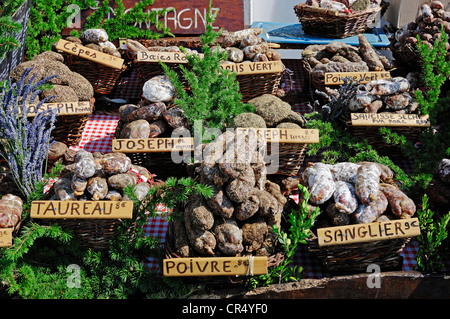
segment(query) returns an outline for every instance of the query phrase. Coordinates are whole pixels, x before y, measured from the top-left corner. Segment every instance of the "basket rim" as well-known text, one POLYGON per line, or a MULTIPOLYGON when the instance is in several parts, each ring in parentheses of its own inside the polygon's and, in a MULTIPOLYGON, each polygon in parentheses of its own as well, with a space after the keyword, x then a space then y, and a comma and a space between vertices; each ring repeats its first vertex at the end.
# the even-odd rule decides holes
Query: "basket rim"
POLYGON ((344 13, 334 10, 319 8, 308 5, 305 4, 307 3, 299 3, 301 4, 297 4, 294 8, 297 10, 300 10, 309 14, 312 14, 328 16, 332 17, 351 18, 364 15, 369 15, 373 13, 375 13, 382 10, 382 7, 380 6, 360 11, 356 11, 352 13, 344 13), (319 12, 317 11, 321 9, 323 10, 323 12, 319 12))

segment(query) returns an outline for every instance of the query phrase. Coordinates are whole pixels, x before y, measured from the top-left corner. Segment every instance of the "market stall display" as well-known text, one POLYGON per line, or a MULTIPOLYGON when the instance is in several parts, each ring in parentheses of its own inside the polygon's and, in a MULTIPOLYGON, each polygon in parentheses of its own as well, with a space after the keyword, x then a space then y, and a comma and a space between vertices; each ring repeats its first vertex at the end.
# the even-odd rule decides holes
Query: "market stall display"
POLYGON ((181 71, 178 65, 183 64, 186 66, 187 61, 185 57, 186 54, 200 54, 195 50, 184 47, 184 53, 178 46, 156 46, 146 47, 138 41, 128 39, 126 43, 127 53, 133 61, 133 65, 139 77, 139 84, 142 86, 149 80, 154 77, 164 75, 164 71, 159 62, 164 62, 181 76, 181 71))
POLYGON ((114 234, 122 219, 131 218, 132 203, 123 191, 127 187, 134 187, 134 192, 141 199, 153 184, 153 176, 146 169, 132 164, 130 159, 124 154, 118 153, 101 154, 97 152, 93 154, 84 150, 80 150, 71 156, 66 151, 63 155, 66 159, 63 175, 55 181, 48 190, 45 200, 34 202, 32 209, 32 218, 41 219, 41 223, 56 223, 73 231, 80 241, 82 246, 100 250, 109 248, 109 241, 114 234), (114 208, 126 210, 118 218, 115 214, 114 208), (124 204, 120 202, 129 202, 124 204))
POLYGON ((356 0, 344 1, 322 0, 309 0, 294 6, 294 10, 306 34, 310 34, 333 38, 343 38, 364 32, 373 24, 379 12, 383 9, 381 0, 356 0))
POLYGON ((54 45, 54 50, 64 54, 64 62, 72 71, 80 74, 86 78, 92 85, 96 93, 105 94, 110 93, 117 83, 121 74, 127 67, 117 47, 110 41, 108 41, 108 34, 102 29, 87 29, 78 37, 71 36, 60 40, 54 45))
POLYGON ((369 78, 372 72, 382 72, 391 70, 395 67, 393 62, 383 55, 378 52, 367 40, 365 35, 358 35, 359 43, 358 47, 353 46, 340 42, 333 42, 327 45, 311 45, 305 48, 302 52, 302 62, 305 69, 309 74, 310 81, 313 87, 320 90, 324 90, 326 85, 330 85, 325 75, 332 76, 334 72, 337 77, 345 77, 345 73, 360 73, 363 77, 366 73, 369 78))
POLYGON ((314 132, 308 132, 305 137, 304 129, 306 121, 302 115, 292 110, 292 108, 290 104, 271 94, 265 94, 247 101, 256 108, 254 113, 248 112, 241 113, 233 119, 232 127, 236 129, 242 128, 243 129, 253 128, 262 129, 263 135, 276 138, 267 140, 267 156, 266 165, 275 165, 276 160, 278 168, 276 174, 291 176, 297 175, 303 162, 308 144, 319 141, 314 140, 314 132), (288 130, 295 137, 288 140, 288 130), (283 137, 286 139, 282 142, 283 137))
MULTIPOLYGON (((58 141, 63 142, 69 146, 73 146, 78 144, 80 140, 85 126, 90 114, 94 111, 94 105, 95 101, 93 88, 89 81, 79 73, 71 71, 64 63, 64 58, 61 54, 51 51, 45 51, 28 61, 24 62, 20 64, 11 71, 10 78, 12 82, 17 83, 25 70, 29 68, 33 68, 27 78, 32 79, 35 84, 46 76, 55 76, 48 81, 51 87, 43 89, 39 95, 34 101, 35 104, 47 98, 52 98, 43 107, 43 109, 54 108, 58 108, 59 115, 55 124, 55 129, 51 132, 54 139, 58 141)), ((31 109, 28 114, 29 118, 36 112, 31 109)))
MULTIPOLYGON (((332 271, 356 271, 366 269, 369 264, 376 264, 383 269, 397 266, 401 260, 399 252, 411 238, 411 236, 401 236, 397 238, 391 238, 394 234, 393 232, 385 237, 381 234, 372 236, 372 240, 352 243, 352 239, 366 236, 359 229, 357 235, 340 230, 336 231, 336 235, 330 237, 333 227, 352 225, 375 225, 394 220, 407 220, 413 218, 416 212, 416 205, 394 182, 394 173, 387 167, 373 162, 355 163, 344 162, 332 165, 316 163, 305 169, 301 177, 301 181, 311 192, 310 204, 314 206, 323 206, 324 218, 318 222, 317 232, 322 228, 331 227, 328 237, 325 241, 329 240, 333 244, 327 245, 321 244, 316 233, 310 240, 308 249, 319 257, 326 268, 332 271)), ((418 221, 409 221, 411 225, 415 223, 418 229, 418 221)))
MULTIPOLYGON (((450 62, 446 62, 448 43, 440 43, 439 27, 447 28, 446 13, 438 0, 422 6, 418 20, 398 32, 396 41, 413 45, 417 35, 426 43, 420 53, 430 66, 410 72, 374 48, 384 41, 374 29, 366 36, 362 33, 388 5, 382 0, 309 1, 294 8, 302 25, 280 27, 273 35, 294 38, 299 29, 328 37, 310 36, 301 40, 308 46, 294 59, 283 59, 270 33, 255 25, 232 33, 213 23, 218 11, 205 16, 205 35, 194 39, 161 39, 121 38, 120 21, 133 23, 122 0, 115 0, 117 20, 102 22, 109 9, 105 1, 80 35, 65 33, 52 49, 23 61, 10 74, 12 82, 0 86, 0 150, 2 154, 0 177, 0 247, 11 247, 2 251, 0 276, 4 285, 20 297, 54 296, 61 297, 149 297, 173 293, 191 295, 199 286, 221 288, 231 285, 238 290, 333 276, 350 273, 361 279, 374 265, 382 271, 413 270, 424 273, 441 269, 446 260, 447 231, 450 189, 448 131, 446 86, 440 87, 450 74, 450 62), (84 289, 68 289, 66 264, 80 266, 84 289), (303 83, 308 77, 318 98, 312 106, 303 83), (30 85, 23 79, 48 80, 45 85, 30 85), (183 48, 172 43, 196 43, 192 48, 183 48), (111 38, 100 25, 109 26, 111 38)), ((137 17, 153 0, 144 0, 131 10, 137 17)), ((168 29, 159 24, 149 31, 168 29)), ((298 44, 283 42, 288 49, 298 44)))
POLYGON ((431 126, 429 116, 420 114, 420 108, 415 96, 418 83, 418 74, 410 73, 405 77, 398 76, 393 78, 388 74, 383 75, 381 79, 365 81, 361 79, 357 80, 348 76, 343 79, 343 85, 336 89, 326 87, 324 92, 317 92, 327 102, 323 107, 325 116, 332 121, 336 121, 348 129, 351 134, 357 137, 366 139, 380 154, 396 157, 402 156, 401 151, 396 147, 385 142, 379 131, 380 127, 385 127, 395 133, 400 135, 413 144, 417 143, 420 134, 431 126))
MULTIPOLYGON (((414 21, 412 21, 393 34, 390 38, 390 48, 397 62, 400 64, 416 69, 420 68, 422 63, 416 47, 418 41, 417 37, 419 37, 423 43, 432 48, 435 40, 441 37, 443 29, 446 34, 450 33, 450 12, 445 11, 442 2, 438 1, 433 1, 429 4, 423 3, 419 8, 420 13, 414 21)), ((448 43, 445 44, 447 51, 450 46, 448 43)))
POLYGON ((174 89, 169 79, 164 75, 159 75, 148 80, 143 87, 143 98, 137 105, 131 104, 122 105, 118 110, 120 119, 115 131, 113 145, 113 151, 124 152, 131 158, 133 164, 141 165, 152 171, 158 171, 158 177, 165 178, 172 176, 186 176, 184 163, 174 163, 172 156, 172 151, 177 152, 177 138, 185 136, 188 144, 183 157, 190 156, 190 152, 192 141, 185 116, 183 110, 172 103, 175 96, 174 89))
POLYGON ((250 28, 232 32, 224 33, 221 46, 212 48, 221 52, 227 52, 227 61, 221 61, 221 66, 225 69, 237 73, 237 79, 242 97, 243 101, 245 102, 255 97, 265 94, 274 94, 278 88, 285 69, 282 63, 280 53, 274 48, 278 47, 263 39, 260 35, 264 31, 260 28, 250 28))
POLYGON ((202 160, 194 163, 194 175, 203 183, 212 187, 214 192, 212 197, 206 199, 196 196, 183 203, 180 211, 182 218, 173 222, 169 227, 171 231, 166 235, 166 258, 172 258, 196 256, 204 257, 221 256, 243 256, 250 255, 270 257, 268 261, 269 265, 279 261, 281 252, 272 225, 280 228, 283 211, 287 200, 282 194, 278 185, 269 181, 266 176, 266 168, 262 157, 260 148, 263 142, 257 135, 256 130, 251 130, 246 134, 235 134, 228 131, 219 136, 214 142, 203 145, 199 145, 195 152, 202 152, 202 160))

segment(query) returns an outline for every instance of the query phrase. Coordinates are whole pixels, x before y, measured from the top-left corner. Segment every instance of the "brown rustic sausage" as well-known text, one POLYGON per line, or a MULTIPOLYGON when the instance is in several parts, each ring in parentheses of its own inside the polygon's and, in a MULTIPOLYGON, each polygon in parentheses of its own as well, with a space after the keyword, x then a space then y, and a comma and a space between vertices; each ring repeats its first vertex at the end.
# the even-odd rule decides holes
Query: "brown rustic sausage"
POLYGON ((303 181, 308 185, 309 191, 311 195, 310 202, 315 205, 320 205, 324 203, 332 197, 336 187, 332 174, 330 170, 326 164, 320 163, 316 163, 315 165, 307 168, 303 173, 303 181))
POLYGON ((359 167, 356 179, 355 188, 355 192, 357 197, 363 204, 368 205, 372 204, 377 199, 377 195, 380 189, 380 183, 381 169, 377 164, 373 163, 365 163, 359 167))
POLYGON ((403 218, 409 218, 415 214, 416 210, 416 206, 412 199, 411 199, 398 188, 392 185, 388 184, 381 184, 381 190, 386 197, 388 201, 393 214, 398 217, 403 218))
POLYGON ((340 213, 351 214, 357 209, 358 205, 358 201, 356 197, 354 186, 352 184, 340 181, 336 182, 336 189, 333 195, 335 203, 336 208, 340 213))
POLYGON ((352 216, 354 222, 358 224, 367 223, 371 223, 377 220, 387 209, 388 203, 386 196, 380 191, 375 201, 370 205, 361 204, 352 216))

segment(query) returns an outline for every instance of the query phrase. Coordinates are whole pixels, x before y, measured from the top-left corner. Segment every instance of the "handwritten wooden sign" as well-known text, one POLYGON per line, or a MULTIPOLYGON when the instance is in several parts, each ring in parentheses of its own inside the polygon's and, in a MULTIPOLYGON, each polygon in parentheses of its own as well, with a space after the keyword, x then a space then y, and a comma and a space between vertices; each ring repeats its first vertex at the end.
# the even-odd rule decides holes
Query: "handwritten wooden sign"
POLYGON ((270 61, 266 62, 253 62, 231 63, 226 63, 220 65, 222 69, 232 71, 230 72, 235 73, 238 75, 266 74, 271 73, 279 73, 284 71, 285 67, 281 61, 270 61))
POLYGON ((257 275, 267 274, 267 257, 255 257, 251 258, 245 257, 219 257, 215 258, 172 258, 163 260, 163 276, 234 276, 257 275))
POLYGON ((384 222, 365 224, 358 224, 345 226, 324 228, 320 228, 317 230, 318 236, 318 242, 319 246, 332 246, 350 244, 372 242, 377 241, 412 237, 420 235, 420 228, 418 218, 414 218, 410 219, 403 219, 384 222))
POLYGON ((12 236, 13 228, 0 228, 0 247, 8 247, 12 246, 12 236))
MULTIPOLYGON (((38 111, 44 111, 52 109, 57 109, 58 115, 86 115, 92 113, 91 106, 89 101, 84 101, 80 102, 72 102, 50 103, 43 103, 38 111)), ((36 116, 36 105, 32 104, 28 106, 29 110, 28 111, 27 117, 32 117, 36 116)))
MULTIPOLYGON (((158 21, 164 26, 170 28, 170 32, 174 34, 199 35, 204 33, 206 28, 206 18, 210 0, 198 0, 194 1, 180 0, 155 0, 142 12, 160 11, 165 8, 171 10, 158 17, 158 21)), ((213 0, 212 9, 214 13, 219 12, 217 17, 213 25, 215 29, 221 28, 231 31, 237 31, 245 28, 244 19, 244 0, 213 0)), ((101 7, 101 4, 95 8, 90 8, 82 11, 77 25, 76 20, 77 16, 72 20, 74 23, 63 30, 63 34, 69 34, 73 29, 82 30, 86 28, 86 21, 90 15, 101 7)), ((105 19, 115 19, 116 1, 109 0, 109 12, 105 15, 105 19)), ((123 0, 123 5, 126 11, 135 7, 139 0, 123 0)), ((144 21, 135 23, 142 30, 154 28, 153 24, 144 21)))
POLYGON ((329 73, 325 73, 325 85, 340 85, 344 83, 342 79, 348 77, 352 79, 356 82, 361 81, 362 84, 364 84, 374 80, 386 79, 391 78, 390 72, 345 72, 341 73, 339 72, 329 73))
POLYGON ((351 113, 351 121, 353 126, 381 126, 400 127, 404 126, 409 127, 430 127, 431 123, 428 115, 420 116, 416 114, 398 114, 386 112, 384 113, 351 113))
POLYGON ((56 49, 70 54, 76 56, 87 59, 88 60, 93 61, 106 66, 118 69, 122 68, 124 61, 123 59, 114 56, 83 46, 79 44, 60 39, 56 45, 56 49))
POLYGON ((133 201, 33 201, 32 203, 30 217, 38 219, 131 219, 133 210, 133 201))
MULTIPOLYGON (((139 51, 137 57, 137 61, 142 62, 158 62, 160 61, 166 63, 180 63, 184 64, 189 62, 187 61, 185 53, 175 52, 169 52, 149 51, 139 51)), ((198 54, 196 55, 203 58, 203 54, 198 54)))
MULTIPOLYGON (((265 139, 269 142, 288 143, 314 144, 319 143, 319 130, 311 129, 283 129, 285 128, 277 129, 267 129, 259 128, 253 130, 256 130, 257 135, 265 139)), ((236 128, 236 134, 248 134, 250 128, 236 128)))
POLYGON ((194 151, 194 138, 149 138, 147 139, 113 139, 112 144, 112 152, 135 153, 142 153, 161 152, 184 151, 194 151))

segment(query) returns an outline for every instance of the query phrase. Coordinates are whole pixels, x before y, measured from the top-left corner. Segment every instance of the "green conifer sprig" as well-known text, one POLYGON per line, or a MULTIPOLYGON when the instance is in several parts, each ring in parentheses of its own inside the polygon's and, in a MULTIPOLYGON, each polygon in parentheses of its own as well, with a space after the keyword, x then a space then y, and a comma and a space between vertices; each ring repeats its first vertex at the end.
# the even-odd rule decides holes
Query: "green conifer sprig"
POLYGON ((17 8, 21 6, 24 0, 10 0, 6 1, 0 5, 0 59, 4 58, 6 53, 14 50, 20 47, 19 41, 15 38, 14 33, 19 33, 22 29, 22 25, 12 20, 11 17, 15 12, 17 8))
POLYGON ((421 60, 422 72, 422 79, 426 86, 424 90, 416 90, 416 98, 419 104, 419 111, 423 114, 428 114, 432 113, 435 106, 439 99, 441 91, 441 87, 448 78, 450 74, 450 61, 447 61, 447 53, 446 44, 448 41, 448 36, 442 24, 441 29, 441 37, 438 37, 435 41, 431 50, 428 45, 424 44, 418 34, 417 39, 418 39, 417 48, 421 60))
MULTIPOLYGON (((181 77, 172 69, 171 70, 167 64, 161 63, 165 73, 170 79, 175 88, 176 94, 176 98, 174 102, 184 111, 184 114, 190 125, 191 131, 196 137, 201 136, 206 128, 211 128, 218 129, 222 131, 229 127, 234 117, 243 112, 252 112, 253 108, 250 104, 242 103, 242 96, 239 90, 239 84, 236 79, 236 74, 232 73, 228 70, 223 70, 220 66, 220 62, 226 59, 226 53, 219 50, 213 50, 212 47, 215 43, 222 30, 216 31, 213 28, 213 24, 219 12, 212 13, 212 1, 210 1, 208 13, 206 19, 206 28, 205 33, 200 36, 202 48, 203 57, 193 54, 188 54, 186 57, 188 61, 187 66, 180 65, 181 77)), ((210 141, 208 140, 201 140, 204 142, 210 141)))
POLYGON ((135 6, 127 12, 126 11, 122 0, 115 0, 114 16, 113 19, 106 19, 109 12, 109 0, 104 0, 99 8, 87 19, 85 29, 94 28, 104 28, 108 34, 109 39, 112 41, 122 38, 135 39, 156 39, 165 36, 175 36, 170 32, 170 28, 166 27, 160 17, 164 16, 170 9, 153 10, 149 12, 146 11, 149 6, 154 4, 154 0, 143 0, 136 2, 135 6), (150 28, 145 28, 146 24, 149 24, 150 28), (141 28, 135 23, 142 24, 141 28))
POLYGON ((419 244, 419 250, 416 257, 417 263, 419 270, 426 272, 433 272, 441 270, 444 267, 442 255, 442 245, 448 234, 448 225, 450 221, 450 212, 442 217, 440 220, 436 220, 434 212, 430 209, 427 195, 423 195, 421 208, 416 212, 419 218, 421 234, 417 237, 419 244))

